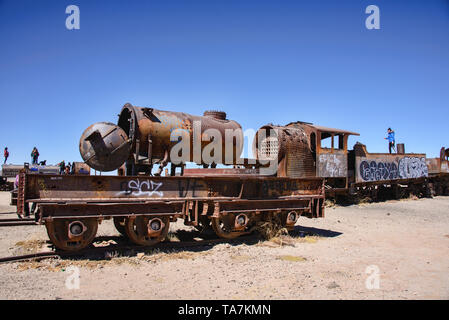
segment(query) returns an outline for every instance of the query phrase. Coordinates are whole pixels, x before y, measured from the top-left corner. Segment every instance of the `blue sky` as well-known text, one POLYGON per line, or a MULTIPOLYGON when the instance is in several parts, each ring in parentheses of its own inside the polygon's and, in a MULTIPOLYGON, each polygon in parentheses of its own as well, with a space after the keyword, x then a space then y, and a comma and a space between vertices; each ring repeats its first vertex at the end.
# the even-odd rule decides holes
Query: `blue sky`
POLYGON ((407 152, 423 152, 432 157, 437 156, 442 145, 449 147, 448 121, 449 81, 449 0, 412 1, 244 1, 92 1, 0 1, 0 102, 1 106, 0 147, 8 146, 11 154, 8 162, 17 163, 29 161, 33 146, 37 146, 41 155, 40 159, 52 163, 81 160, 78 149, 79 138, 84 129, 94 122, 107 121, 116 122, 119 111, 127 101, 135 105, 199 114, 208 109, 222 109, 245 129, 256 129, 267 123, 284 124, 298 120, 358 132, 362 136, 350 138, 350 147, 358 140, 367 145, 369 152, 387 152, 386 130, 390 125, 396 132, 397 143, 405 143, 407 152), (365 25, 365 7, 375 3, 380 9, 380 30, 366 30, 365 25), (80 7, 80 30, 67 30, 65 8, 72 3, 80 7))

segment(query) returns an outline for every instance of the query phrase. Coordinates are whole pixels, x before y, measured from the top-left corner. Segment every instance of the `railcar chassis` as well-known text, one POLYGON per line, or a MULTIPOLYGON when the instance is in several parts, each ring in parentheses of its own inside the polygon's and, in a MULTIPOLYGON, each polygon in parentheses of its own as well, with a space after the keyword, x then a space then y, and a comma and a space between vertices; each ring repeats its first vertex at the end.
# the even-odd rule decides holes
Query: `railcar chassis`
POLYGON ((170 177, 134 176, 35 175, 22 171, 19 176, 19 187, 17 199, 17 212, 20 216, 25 214, 31 202, 37 205, 36 221, 46 226, 48 236, 56 248, 68 251, 77 251, 89 246, 95 238, 99 222, 106 219, 113 219, 117 230, 135 244, 146 246, 154 245, 164 240, 168 232, 170 224, 180 218, 184 220, 184 224, 200 228, 212 228, 220 238, 231 239, 253 231, 258 222, 276 219, 287 229, 292 229, 300 215, 312 218, 324 217, 324 181, 320 178, 280 178, 255 175, 249 176, 174 176, 170 177))

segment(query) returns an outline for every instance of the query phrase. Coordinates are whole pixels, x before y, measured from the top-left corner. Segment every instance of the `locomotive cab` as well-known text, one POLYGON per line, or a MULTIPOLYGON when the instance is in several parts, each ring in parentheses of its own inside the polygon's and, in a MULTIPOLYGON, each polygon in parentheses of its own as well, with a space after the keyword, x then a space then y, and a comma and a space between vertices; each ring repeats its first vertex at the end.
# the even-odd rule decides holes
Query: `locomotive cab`
POLYGON ((326 178, 326 186, 333 189, 335 191, 343 190, 348 188, 348 177, 352 174, 348 168, 348 139, 350 135, 360 135, 357 133, 338 129, 322 127, 323 126, 310 125, 313 129, 311 136, 311 140, 316 135, 316 150, 315 154, 316 168, 316 173, 318 177, 326 178))
POLYGON ((274 157, 278 157, 278 164, 277 177, 318 177, 325 178, 327 187, 336 190, 343 190, 348 188, 348 174, 351 175, 348 171, 348 139, 349 135, 359 135, 358 133, 337 129, 324 127, 305 122, 298 121, 290 123, 285 126, 266 125, 259 129, 254 140, 254 149, 258 159, 271 159, 274 157))

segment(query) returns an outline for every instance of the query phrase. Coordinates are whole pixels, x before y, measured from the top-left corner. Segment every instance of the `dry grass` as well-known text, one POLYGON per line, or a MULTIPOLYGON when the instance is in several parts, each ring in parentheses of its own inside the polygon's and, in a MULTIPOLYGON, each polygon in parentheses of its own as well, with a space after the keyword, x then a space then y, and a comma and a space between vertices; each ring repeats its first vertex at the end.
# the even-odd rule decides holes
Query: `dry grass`
POLYGON ((336 203, 334 199, 330 200, 332 199, 325 199, 324 205, 326 208, 335 207, 336 205, 336 203))
POLYGON ((15 244, 17 246, 29 252, 35 253, 40 251, 42 248, 46 246, 47 242, 46 240, 23 240, 25 241, 20 241, 15 244))
POLYGON ((294 246, 298 243, 316 243, 317 241, 322 239, 323 237, 316 235, 308 235, 304 237, 293 237, 289 235, 282 235, 280 236, 271 238, 271 239, 266 241, 260 242, 257 244, 260 246, 273 247, 273 248, 285 246, 294 246))
POLYGON ((309 235, 301 238, 297 238, 296 241, 300 243, 316 243, 317 241, 322 239, 323 237, 315 235, 309 235))
POLYGON ((264 221, 257 224, 256 229, 263 239, 268 240, 279 237, 284 235, 288 235, 288 231, 282 224, 279 220, 279 217, 274 217, 269 221, 264 221))
POLYGON ((231 258, 233 261, 240 262, 244 262, 248 261, 252 259, 252 257, 248 255, 244 255, 240 254, 239 255, 235 255, 231 256, 231 258))
POLYGON ((286 255, 281 255, 283 256, 279 256, 278 259, 291 262, 303 262, 308 260, 304 257, 300 256, 286 255))
POLYGON ((270 242, 276 244, 280 246, 295 246, 296 239, 287 235, 282 235, 280 236, 271 238, 269 241, 270 242))
POLYGON ((371 203, 374 201, 369 197, 366 197, 359 199, 357 202, 358 205, 363 205, 361 206, 366 205, 371 203))
POLYGON ((18 264, 17 268, 19 271, 23 271, 31 269, 36 269, 45 270, 53 272, 58 272, 65 271, 68 267, 73 266, 83 268, 94 269, 101 268, 108 264, 114 263, 115 264, 120 264, 124 263, 123 258, 117 258, 112 260, 66 260, 56 259, 37 261, 32 261, 22 262, 18 264))
POLYGON ((142 261, 143 260, 150 262, 166 261, 178 259, 189 260, 193 260, 202 256, 209 254, 209 252, 205 251, 200 252, 184 251, 173 251, 169 252, 162 252, 142 257, 142 261))
POLYGON ((139 265, 145 262, 152 262, 167 261, 177 259, 193 260, 201 256, 207 255, 209 252, 198 252, 182 251, 162 252, 157 249, 148 252, 141 252, 134 256, 121 255, 120 253, 113 251, 104 253, 104 259, 97 260, 81 259, 54 259, 34 260, 17 263, 17 270, 22 271, 32 269, 38 269, 56 272, 64 271, 68 266, 74 266, 82 268, 95 269, 111 266, 124 264, 133 265, 139 265))

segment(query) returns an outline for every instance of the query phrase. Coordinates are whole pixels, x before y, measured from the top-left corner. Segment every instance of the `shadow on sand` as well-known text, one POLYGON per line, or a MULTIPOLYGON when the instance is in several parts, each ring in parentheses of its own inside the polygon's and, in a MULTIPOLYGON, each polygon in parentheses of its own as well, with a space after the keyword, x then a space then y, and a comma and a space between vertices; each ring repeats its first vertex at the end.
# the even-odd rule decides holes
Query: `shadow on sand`
MULTIPOLYGON (((125 236, 100 236, 96 238, 93 245, 86 249, 81 251, 72 253, 62 252, 58 252, 62 259, 81 260, 81 259, 96 260, 110 260, 116 257, 134 257, 141 253, 148 255, 160 253, 170 253, 183 251, 192 252, 200 252, 207 251, 220 244, 227 244, 230 246, 235 246, 243 244, 250 245, 254 245, 265 240, 256 232, 252 234, 233 239, 220 239, 211 231, 200 232, 197 230, 193 229, 191 230, 178 230, 170 233, 169 237, 164 241, 153 247, 140 247, 133 244, 125 236)), ((288 235, 292 238, 300 238, 308 236, 317 236, 327 238, 332 238, 340 235, 343 233, 318 228, 299 226, 295 226, 294 230, 291 230, 288 235)))

